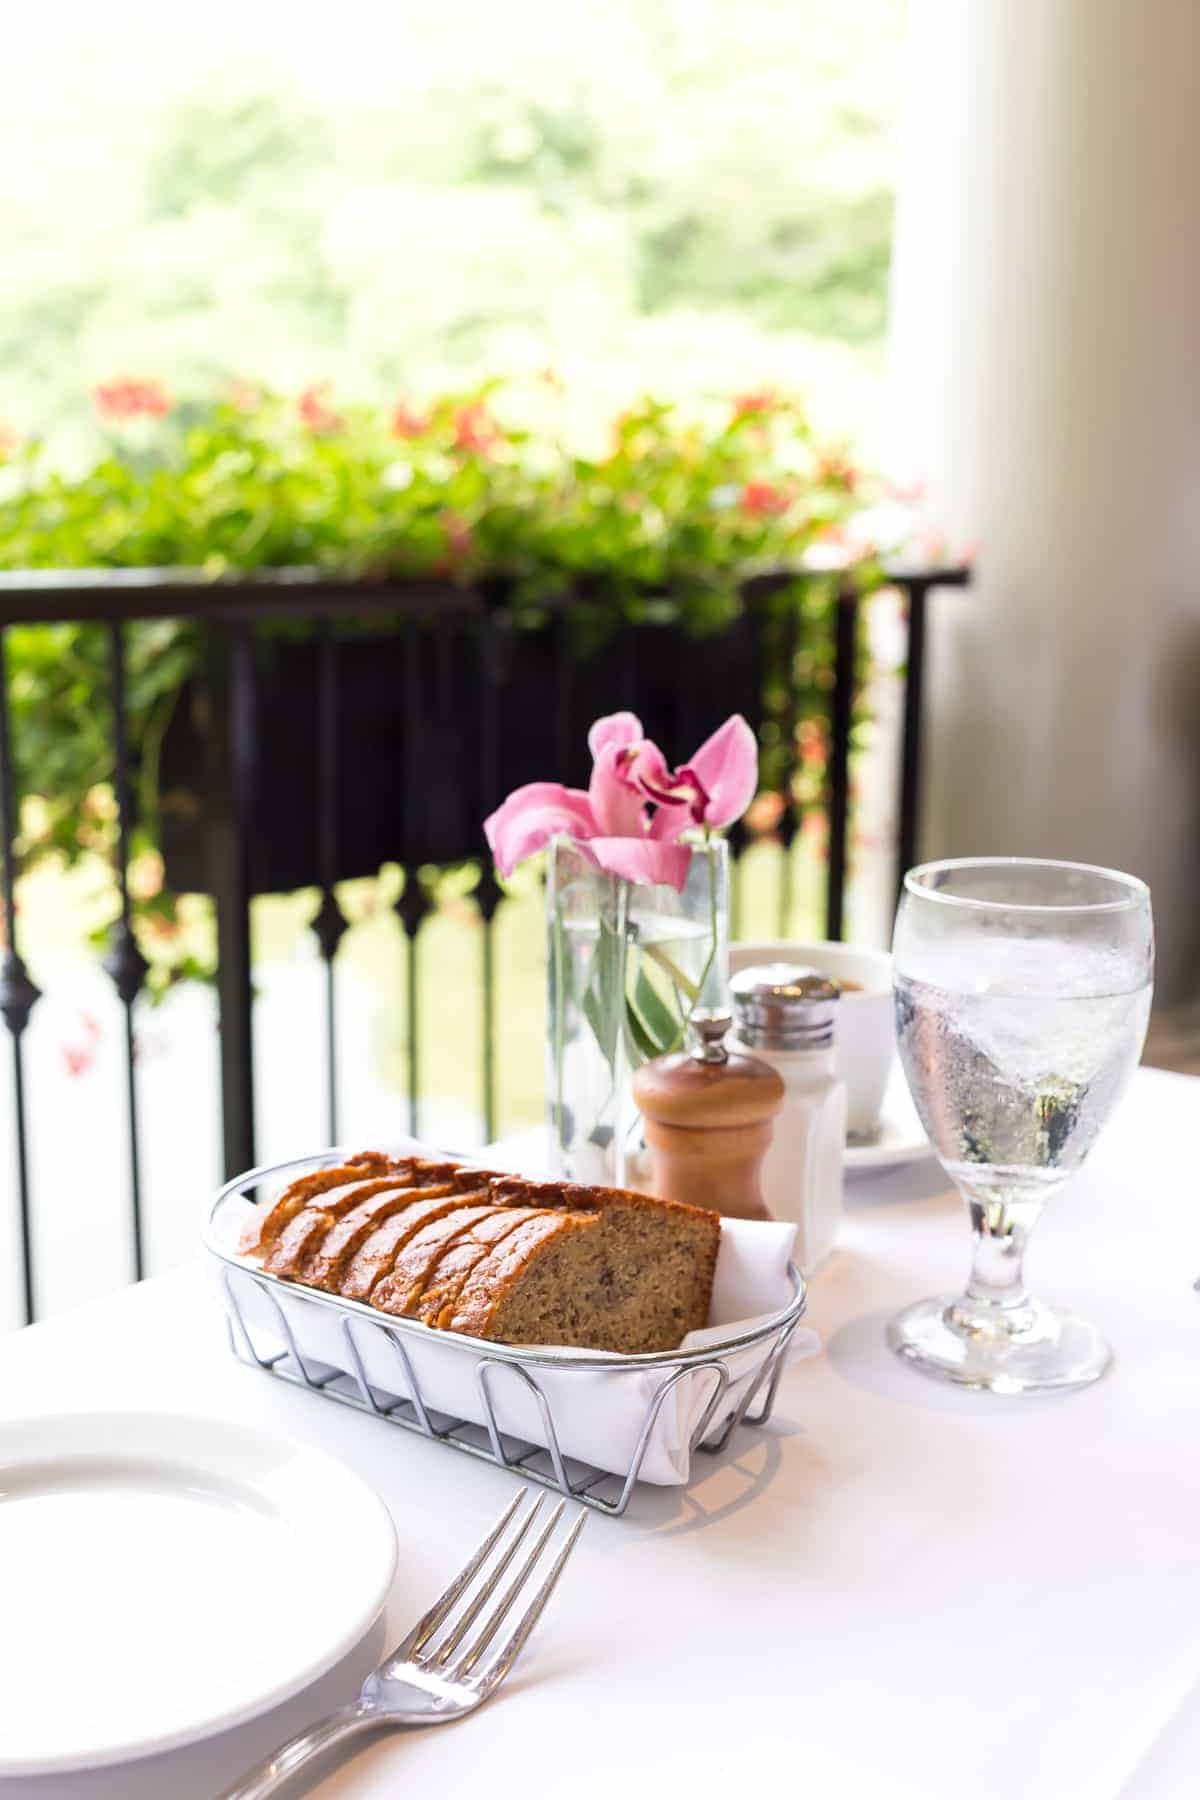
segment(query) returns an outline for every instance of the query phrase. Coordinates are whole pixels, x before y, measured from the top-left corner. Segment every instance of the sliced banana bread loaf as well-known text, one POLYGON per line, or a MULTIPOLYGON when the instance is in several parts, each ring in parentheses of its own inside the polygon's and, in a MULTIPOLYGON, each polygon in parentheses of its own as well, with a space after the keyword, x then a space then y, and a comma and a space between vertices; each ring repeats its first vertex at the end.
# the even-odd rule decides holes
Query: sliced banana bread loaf
POLYGON ((451 1162, 409 1158, 381 1169, 380 1153, 367 1153, 292 1184, 267 1212, 251 1245, 244 1236, 242 1248, 270 1272, 442 1329, 506 1343, 566 1345, 634 1354, 674 1349, 686 1334, 707 1324, 721 1225, 715 1213, 622 1190, 526 1180, 451 1162))
POLYGON ((529 1224, 504 1240, 472 1270, 456 1302, 448 1328, 471 1335, 511 1343, 571 1345, 634 1354, 675 1348, 686 1333, 706 1325, 720 1236, 718 1215, 621 1190, 494 1182, 493 1196, 547 1209, 565 1227, 555 1231, 529 1224))

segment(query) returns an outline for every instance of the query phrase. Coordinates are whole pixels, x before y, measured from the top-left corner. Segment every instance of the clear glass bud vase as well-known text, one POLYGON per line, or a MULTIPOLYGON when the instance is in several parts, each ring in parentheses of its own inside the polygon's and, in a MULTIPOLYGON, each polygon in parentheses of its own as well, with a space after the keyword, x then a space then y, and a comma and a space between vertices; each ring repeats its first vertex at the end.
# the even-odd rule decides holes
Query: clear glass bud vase
POLYGON ((648 1174, 640 1118, 631 1093, 632 1074, 645 1060, 682 1048, 689 1018, 695 1009, 727 1007, 728 951, 728 852, 725 840, 710 838, 692 843, 688 873, 681 893, 669 886, 636 884, 598 869, 573 839, 557 838, 548 850, 548 926, 547 1093, 548 1121, 560 1171, 566 1178, 591 1183, 638 1186, 648 1174))

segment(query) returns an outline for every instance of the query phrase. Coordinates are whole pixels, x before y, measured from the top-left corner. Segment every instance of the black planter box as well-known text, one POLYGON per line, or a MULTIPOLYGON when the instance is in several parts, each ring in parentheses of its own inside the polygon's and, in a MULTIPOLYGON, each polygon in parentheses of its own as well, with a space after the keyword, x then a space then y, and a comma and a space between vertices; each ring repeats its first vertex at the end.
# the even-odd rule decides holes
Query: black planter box
MULTIPOLYGON (((623 624, 591 654, 576 655, 560 619, 487 634, 481 618, 448 613, 442 618, 338 636, 334 646, 334 879, 373 875, 384 862, 445 865, 482 855, 482 819, 514 786, 549 779, 586 787, 590 766, 586 730, 596 716, 622 708, 635 709, 670 761, 681 762, 732 711, 742 711, 757 729, 761 721, 760 651, 746 616, 716 635, 697 637, 679 623, 623 624)), ((252 893, 285 892, 321 880, 320 799, 321 645, 313 636, 257 640, 246 721, 249 882, 252 893)), ((162 758, 162 842, 168 883, 178 891, 204 891, 210 884, 207 832, 231 804, 228 795, 214 790, 211 734, 224 714, 205 679, 190 683, 167 731, 162 758)))

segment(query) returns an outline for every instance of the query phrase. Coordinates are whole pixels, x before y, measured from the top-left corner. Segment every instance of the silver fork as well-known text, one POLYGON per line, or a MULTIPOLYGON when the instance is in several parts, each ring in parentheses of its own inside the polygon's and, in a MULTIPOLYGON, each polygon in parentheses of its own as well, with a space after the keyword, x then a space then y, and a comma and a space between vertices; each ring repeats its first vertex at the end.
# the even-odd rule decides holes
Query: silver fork
POLYGON ((521 1489, 466 1565, 390 1656, 365 1680, 358 1699, 287 1742, 221 1796, 219 1800, 263 1800, 276 1793, 306 1763, 344 1740, 378 1728, 426 1726, 456 1720, 475 1710, 493 1694, 511 1670, 546 1605, 579 1536, 587 1513, 581 1507, 544 1579, 506 1642, 485 1666, 480 1663, 548 1545, 567 1503, 560 1502, 543 1526, 517 1572, 481 1626, 464 1642, 516 1556, 546 1498, 540 1494, 516 1524, 490 1572, 456 1618, 451 1617, 464 1593, 496 1549, 531 1489, 521 1489))

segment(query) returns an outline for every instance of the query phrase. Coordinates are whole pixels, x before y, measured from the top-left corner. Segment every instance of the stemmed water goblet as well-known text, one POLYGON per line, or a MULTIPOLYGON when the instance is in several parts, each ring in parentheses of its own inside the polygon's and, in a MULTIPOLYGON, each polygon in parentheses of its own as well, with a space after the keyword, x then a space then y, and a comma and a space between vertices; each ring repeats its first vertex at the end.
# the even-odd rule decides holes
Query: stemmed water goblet
POLYGON ((909 1087, 932 1146, 968 1204, 975 1254, 965 1295, 920 1301, 890 1322, 891 1347, 920 1369, 967 1386, 1006 1393, 1082 1386, 1100 1377, 1112 1357, 1108 1345, 1091 1323, 1030 1297, 1023 1281, 1023 1250, 1046 1201, 1082 1164, 1137 1065, 1146 1032, 1152 991, 1153 933, 1149 889, 1135 877, 1086 865, 1018 858, 989 858, 929 863, 906 874, 893 937, 898 1048, 909 1087))

